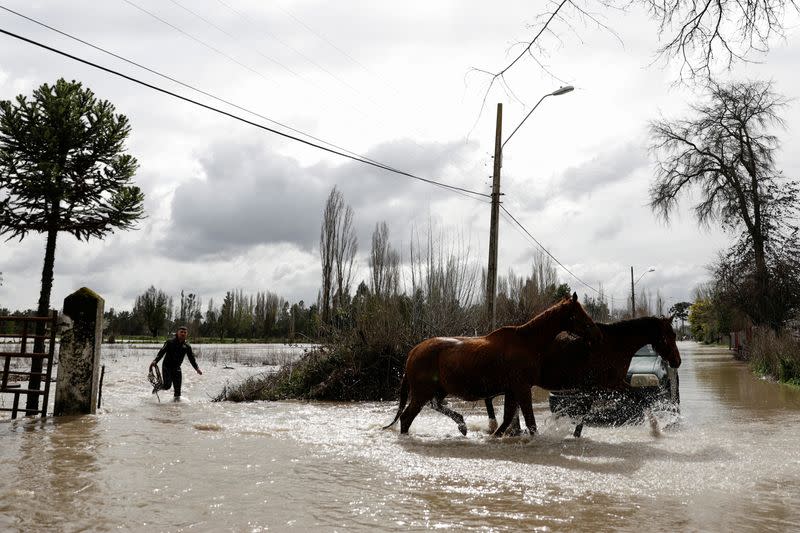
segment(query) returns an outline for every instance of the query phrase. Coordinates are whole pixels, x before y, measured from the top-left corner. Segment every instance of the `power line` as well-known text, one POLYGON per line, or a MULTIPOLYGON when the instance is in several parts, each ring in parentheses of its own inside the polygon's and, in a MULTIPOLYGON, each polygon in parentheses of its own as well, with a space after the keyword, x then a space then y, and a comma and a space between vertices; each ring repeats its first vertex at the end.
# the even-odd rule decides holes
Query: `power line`
POLYGON ((129 0, 121 0, 135 8, 186 36, 196 42, 222 56, 248 70, 268 81, 275 83, 275 81, 267 77, 260 72, 239 61, 231 56, 185 31, 177 26, 172 24, 129 0))
MULTIPOLYGON (((324 42, 363 70, 382 82, 400 96, 400 91, 395 88, 380 76, 353 57, 349 53, 338 46, 319 32, 310 26, 286 9, 276 4, 275 6, 298 24, 314 35, 319 39, 324 42)), ((226 5, 222 0, 216 0, 221 4, 226 5)))
MULTIPOLYGON (((377 105, 377 104, 369 95, 365 95, 357 88, 352 86, 352 85, 324 67, 317 62, 289 44, 285 42, 272 33, 268 33, 268 35, 285 47, 291 50, 311 64, 337 81, 360 95, 364 96, 372 101, 377 105)), ((247 21, 244 15, 222 0, 217 0, 217 2, 247 21)), ((176 0, 169 0, 172 2, 177 4, 176 0)))
MULTIPOLYGON (((252 17, 246 15, 223 0, 215 0, 220 4, 237 16, 247 25, 257 31, 265 34, 310 63, 324 73, 334 78, 343 86, 348 88, 361 98, 360 103, 365 99, 372 103, 379 114, 372 113, 367 114, 348 100, 346 94, 337 92, 333 97, 343 104, 359 113, 362 117, 372 120, 376 125, 386 127, 387 121, 383 112, 386 106, 375 99, 369 91, 364 92, 333 73, 322 65, 310 58, 301 51, 282 40, 272 33, 255 24, 252 17)), ((340 48, 280 6, 271 6, 280 10, 298 24, 354 63, 388 87, 398 96, 403 96, 395 87, 391 86, 388 82, 359 62, 340 48)), ((216 24, 200 16, 185 7, 184 9, 193 14, 213 27, 230 36, 216 24)), ((411 128, 421 136, 425 136, 428 130, 415 123, 411 128)), ((315 86, 320 87, 315 82, 303 76, 295 74, 298 79, 315 86)), ((417 147, 424 148, 415 138, 408 137, 417 147)), ((398 99, 394 98, 391 105, 395 110, 398 105, 398 99)), ((262 55, 258 48, 250 46, 249 48, 262 55)), ((181 6, 176 0, 170 0, 174 4, 181 6)))
MULTIPOLYGON (((514 224, 516 230, 522 235, 532 241, 543 251, 575 279, 599 295, 600 291, 579 278, 563 265, 514 217, 507 211, 505 207, 501 205, 502 210, 505 212, 505 217, 514 224)), ((604 298, 618 299, 623 301, 629 299, 629 296, 622 296, 610 294, 603 294, 604 298)))
MULTIPOLYGON (((270 37, 340 83, 361 96, 366 98, 380 110, 381 106, 369 94, 365 94, 296 48, 280 39, 273 33, 265 32, 270 37)), ((176 25, 170 23, 151 12, 139 6, 130 0, 122 0, 195 41, 254 72, 258 73, 257 71, 221 52, 212 46, 193 36, 176 25)), ((176 0, 169 0, 170 2, 234 41, 240 41, 240 39, 206 17, 187 7, 176 0)), ((276 64, 300 80, 320 88, 315 82, 295 72, 278 61, 264 54, 257 48, 245 45, 259 55, 276 64)), ((218 4, 222 5, 240 18, 247 24, 261 32, 265 31, 255 26, 247 16, 222 0, 216 0, 218 4)), ((366 118, 377 118, 374 116, 366 113, 339 96, 334 96, 338 101, 366 118)), ((351 150, 345 150, 325 141, 320 141, 352 154, 351 150)), ((348 55, 329 41, 324 40, 329 44, 345 55, 348 55)), ((384 123, 382 114, 377 117, 378 124, 384 123)), ((414 144, 421 148, 423 147, 415 140, 411 139, 414 144)), ((295 17, 279 7, 283 11, 299 22, 295 17)), ((363 69, 368 70, 364 66, 358 63, 363 69)), ((307 134, 303 135, 319 140, 307 134)), ((367 159, 363 156, 356 154, 360 157, 367 159)), ((312 30, 320 39, 321 37, 312 30)), ((355 59, 349 58, 356 63, 355 59)))
POLYGON ((297 142, 349 159, 407 177, 456 192, 464 193, 488 198, 490 195, 447 184, 415 175, 383 164, 320 145, 257 123, 221 109, 211 106, 119 72, 68 53, 0 28, 0 32, 17 39, 98 69, 151 89, 239 121, 297 142))
POLYGON ((265 116, 259 113, 243 107, 225 99, 186 83, 117 54, 99 46, 51 26, 45 23, 1 5, 0 9, 4 10, 75 41, 85 45, 151 73, 203 95, 267 121, 271 123, 332 147, 368 161, 374 161, 364 156, 325 140, 317 137, 265 116))
MULTIPOLYGON (((200 15, 196 12, 186 7, 174 0, 169 0, 174 4, 202 21, 235 41, 239 41, 239 38, 224 29, 218 25, 200 15)), ((308 81, 302 76, 282 63, 271 57, 266 55, 256 48, 251 48, 259 55, 282 68, 294 76, 304 81, 308 81)))
POLYGON ((502 205, 500 205, 501 208, 522 231, 531 239, 535 242, 538 247, 572 277, 579 282, 599 295, 600 291, 584 281, 576 275, 564 265, 544 246, 530 233, 527 228, 523 225, 502 205))

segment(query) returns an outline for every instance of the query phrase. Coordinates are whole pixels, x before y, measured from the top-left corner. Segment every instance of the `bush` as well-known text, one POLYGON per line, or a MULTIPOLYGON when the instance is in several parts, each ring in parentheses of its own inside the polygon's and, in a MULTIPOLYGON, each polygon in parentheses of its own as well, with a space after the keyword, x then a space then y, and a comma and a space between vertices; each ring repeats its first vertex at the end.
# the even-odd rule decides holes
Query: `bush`
POLYGON ((296 362, 285 365, 275 374, 249 378, 239 385, 227 388, 215 399, 238 401, 297 399, 332 400, 378 400, 396 397, 408 350, 421 339, 414 335, 409 303, 404 296, 383 299, 368 297, 352 306, 351 316, 341 318, 342 323, 349 323, 347 329, 330 332, 328 342, 307 354, 296 362))
POLYGON ((777 334, 769 328, 759 328, 754 331, 752 345, 750 351, 750 366, 755 373, 772 377, 779 381, 796 385, 800 385, 800 341, 788 333, 777 334))

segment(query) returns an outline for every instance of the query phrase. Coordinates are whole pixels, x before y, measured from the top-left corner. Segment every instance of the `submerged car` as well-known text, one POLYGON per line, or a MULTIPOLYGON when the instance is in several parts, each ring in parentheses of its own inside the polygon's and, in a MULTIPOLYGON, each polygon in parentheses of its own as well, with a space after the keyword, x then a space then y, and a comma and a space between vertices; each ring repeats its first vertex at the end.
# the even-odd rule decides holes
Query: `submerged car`
POLYGON ((605 390, 575 390, 553 391, 549 397, 550 409, 554 414, 582 420, 587 423, 600 424, 620 424, 640 420, 645 409, 662 409, 678 412, 680 402, 678 373, 647 344, 638 350, 632 359, 627 372, 626 381, 631 387, 625 392, 605 390))

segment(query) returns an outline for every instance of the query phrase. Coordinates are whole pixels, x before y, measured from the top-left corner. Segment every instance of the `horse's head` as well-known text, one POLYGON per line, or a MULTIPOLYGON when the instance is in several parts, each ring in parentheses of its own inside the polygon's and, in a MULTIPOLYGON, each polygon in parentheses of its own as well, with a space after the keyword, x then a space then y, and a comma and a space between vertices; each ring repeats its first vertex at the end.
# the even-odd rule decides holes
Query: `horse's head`
POLYGON ((566 311, 562 325, 562 330, 575 334, 587 340, 590 344, 598 342, 602 340, 602 334, 598 327, 581 305, 576 292, 574 292, 571 298, 567 297, 560 303, 565 307, 566 311))
POLYGON ((676 335, 672 327, 672 317, 663 317, 658 319, 658 331, 651 343, 654 349, 661 357, 667 361, 672 368, 678 368, 681 364, 681 359, 679 351, 676 344, 676 335))

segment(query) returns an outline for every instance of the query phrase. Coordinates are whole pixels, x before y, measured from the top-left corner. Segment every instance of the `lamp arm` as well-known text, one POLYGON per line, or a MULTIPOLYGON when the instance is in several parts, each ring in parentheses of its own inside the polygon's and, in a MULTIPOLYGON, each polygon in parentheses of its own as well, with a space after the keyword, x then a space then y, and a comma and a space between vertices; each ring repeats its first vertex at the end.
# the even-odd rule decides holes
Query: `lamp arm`
POLYGON ((544 99, 549 96, 552 96, 552 93, 548 93, 541 97, 537 103, 518 125, 511 133, 501 145, 501 152, 505 145, 511 138, 516 132, 524 123, 533 112, 544 99))

